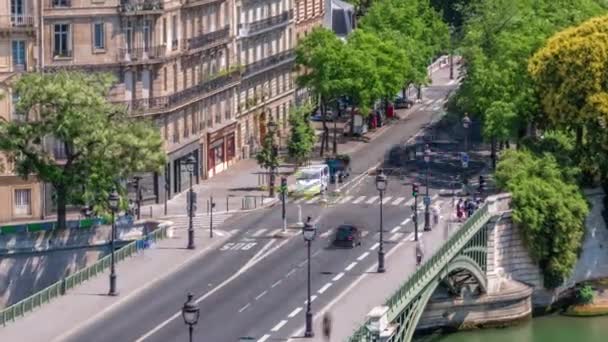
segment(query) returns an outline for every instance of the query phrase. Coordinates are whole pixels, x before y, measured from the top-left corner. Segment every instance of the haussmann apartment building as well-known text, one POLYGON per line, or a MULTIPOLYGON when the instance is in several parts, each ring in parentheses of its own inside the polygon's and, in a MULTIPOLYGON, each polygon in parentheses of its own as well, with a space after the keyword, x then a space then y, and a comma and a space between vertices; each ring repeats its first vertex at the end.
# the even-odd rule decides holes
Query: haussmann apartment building
MULTIPOLYGON (((188 174, 182 166, 187 156, 193 155, 197 162, 195 169, 196 180, 213 177, 241 159, 253 157, 260 147, 267 130, 268 121, 273 120, 278 124, 279 141, 285 143, 289 111, 295 104, 294 48, 298 40, 315 26, 321 25, 325 6, 325 0, 0 0, 0 89, 4 95, 0 102, 0 116, 7 120, 23 120, 23 116, 16 112, 14 104, 18 99, 10 85, 24 72, 71 70, 113 73, 119 81, 113 88, 109 100, 124 107, 135 118, 154 121, 164 139, 167 162, 162 173, 141 174, 145 201, 162 203, 188 187, 188 174)), ((11 160, 0 154, 0 223, 41 219, 54 213, 52 186, 39 182, 35 175, 24 179, 13 174, 11 160)), ((48 137, 44 148, 58 160, 62 158, 63 144, 48 137)), ((299 89, 299 100, 306 96, 305 90, 299 89)))

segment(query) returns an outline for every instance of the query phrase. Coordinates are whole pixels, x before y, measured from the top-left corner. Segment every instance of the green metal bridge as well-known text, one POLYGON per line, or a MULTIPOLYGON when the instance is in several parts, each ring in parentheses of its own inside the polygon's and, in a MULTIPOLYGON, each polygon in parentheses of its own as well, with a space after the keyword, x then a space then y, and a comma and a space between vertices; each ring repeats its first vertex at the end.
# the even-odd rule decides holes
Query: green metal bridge
POLYGON ((476 288, 481 292, 485 292, 487 288, 487 243, 488 223, 497 213, 493 212, 494 200, 489 200, 470 217, 457 232, 452 235, 439 250, 420 267, 385 303, 382 312, 372 313, 366 322, 349 338, 348 342, 406 342, 411 340, 419 320, 432 294, 440 283, 444 283, 450 292, 457 294, 466 286, 471 286, 473 281, 476 288))

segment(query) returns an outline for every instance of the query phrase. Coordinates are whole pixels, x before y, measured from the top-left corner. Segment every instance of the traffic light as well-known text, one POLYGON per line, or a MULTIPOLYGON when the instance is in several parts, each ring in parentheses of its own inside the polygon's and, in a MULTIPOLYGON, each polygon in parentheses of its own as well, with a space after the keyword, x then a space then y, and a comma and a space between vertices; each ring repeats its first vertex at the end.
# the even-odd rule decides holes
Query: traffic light
POLYGON ((412 185, 412 195, 413 197, 417 197, 419 191, 418 186, 419 185, 415 183, 413 184, 412 185))

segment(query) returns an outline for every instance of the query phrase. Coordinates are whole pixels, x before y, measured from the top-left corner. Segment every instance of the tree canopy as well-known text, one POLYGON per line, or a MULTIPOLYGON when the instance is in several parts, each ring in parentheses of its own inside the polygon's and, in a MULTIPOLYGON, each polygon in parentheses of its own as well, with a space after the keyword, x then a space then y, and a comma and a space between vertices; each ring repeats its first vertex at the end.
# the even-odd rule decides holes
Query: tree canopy
POLYGON ((19 97, 16 110, 24 115, 24 121, 0 121, 0 150, 4 151, 15 161, 15 172, 25 178, 35 173, 41 181, 50 183, 55 188, 59 227, 65 227, 65 211, 67 202, 96 205, 101 209, 105 208, 107 196, 112 187, 119 187, 119 181, 135 172, 146 171, 159 171, 165 162, 162 140, 158 131, 151 123, 130 118, 123 110, 108 103, 106 97, 114 78, 106 74, 88 74, 72 72, 60 72, 49 74, 34 73, 23 75, 16 83, 13 89, 19 97))

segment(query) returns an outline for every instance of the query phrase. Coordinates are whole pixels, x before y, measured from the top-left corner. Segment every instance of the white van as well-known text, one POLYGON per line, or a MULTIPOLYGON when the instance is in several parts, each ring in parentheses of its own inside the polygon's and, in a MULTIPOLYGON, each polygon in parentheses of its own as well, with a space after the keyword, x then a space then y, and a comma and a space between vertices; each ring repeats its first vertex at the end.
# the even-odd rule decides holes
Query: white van
POLYGON ((329 183, 329 169, 328 165, 324 164, 322 165, 313 165, 299 169, 296 175, 296 193, 302 195, 314 195, 326 191, 329 183))

